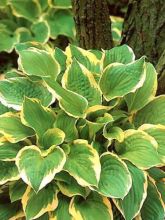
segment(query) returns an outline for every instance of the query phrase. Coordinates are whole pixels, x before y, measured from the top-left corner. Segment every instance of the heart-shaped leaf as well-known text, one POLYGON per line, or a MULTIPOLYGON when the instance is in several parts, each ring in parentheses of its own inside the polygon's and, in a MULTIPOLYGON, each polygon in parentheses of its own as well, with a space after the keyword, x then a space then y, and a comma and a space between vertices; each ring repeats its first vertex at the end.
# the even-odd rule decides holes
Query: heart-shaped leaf
POLYGON ((68 155, 67 156, 67 160, 65 165, 63 169, 70 173, 69 174, 75 178, 80 185, 85 186, 91 186, 89 185, 97 186, 100 176, 101 167, 99 159, 99 156, 96 150, 90 145, 88 143, 86 140, 82 140, 78 139, 73 142, 74 143, 70 145, 70 151, 68 155))
POLYGON ((37 146, 27 146, 20 150, 19 152, 16 159, 16 164, 18 168, 20 175, 24 182, 31 186, 37 193, 40 190, 50 182, 52 181, 56 173, 60 172, 65 164, 66 158, 64 151, 58 147, 54 147, 54 146, 45 153, 44 152, 43 154, 37 146), (30 166, 29 167, 29 162, 31 162, 30 166))
POLYGON ((128 193, 130 189, 132 184, 132 180, 128 169, 125 163, 114 154, 110 153, 107 152, 102 155, 100 159, 101 165, 101 171, 100 180, 98 186, 98 192, 105 196, 115 198, 121 198, 123 199, 128 193))

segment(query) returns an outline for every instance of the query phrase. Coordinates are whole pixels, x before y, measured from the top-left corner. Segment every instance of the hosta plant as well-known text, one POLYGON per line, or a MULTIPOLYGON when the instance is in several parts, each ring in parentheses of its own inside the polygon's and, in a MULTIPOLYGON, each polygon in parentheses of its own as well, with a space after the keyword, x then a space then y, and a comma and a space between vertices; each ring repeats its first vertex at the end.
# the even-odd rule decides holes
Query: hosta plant
POLYGON ((16 43, 21 42, 34 41, 44 43, 50 42, 56 39, 59 35, 63 35, 69 38, 70 42, 71 41, 75 40, 75 30, 73 17, 71 11, 71 0, 11 0, 1 0, 0 3, 0 52, 4 51, 10 53, 12 52, 16 43))
POLYGON ((0 119, 0 165, 1 169, 0 176, 0 220, 12 219, 73 220, 118 220, 122 219, 129 220, 163 220, 165 213, 165 174, 162 168, 165 164, 165 95, 155 97, 157 86, 157 74, 152 64, 148 62, 144 56, 136 60, 132 49, 125 45, 104 51, 87 51, 70 44, 64 52, 57 48, 53 50, 38 44, 27 43, 17 45, 19 70, 14 70, 6 75, 6 79, 0 81, 1 114, 0 119))

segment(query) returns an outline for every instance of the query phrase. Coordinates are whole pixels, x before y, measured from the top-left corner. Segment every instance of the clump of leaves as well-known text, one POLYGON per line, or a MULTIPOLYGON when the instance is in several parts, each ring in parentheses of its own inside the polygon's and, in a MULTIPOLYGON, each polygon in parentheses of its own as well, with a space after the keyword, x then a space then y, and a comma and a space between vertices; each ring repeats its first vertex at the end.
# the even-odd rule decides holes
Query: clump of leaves
POLYGON ((71 11, 71 0, 62 0, 64 1, 58 0, 1 0, 0 3, 0 52, 4 51, 10 53, 13 51, 15 44, 21 42, 34 41, 43 43, 52 42, 49 40, 55 40, 58 36, 62 35, 67 37, 71 41, 75 40, 75 30, 73 17, 71 11))
POLYGON ((132 49, 125 45, 104 51, 87 51, 72 45, 67 46, 65 53, 57 48, 53 51, 49 48, 39 45, 35 47, 29 43, 17 45, 17 50, 19 57, 19 71, 10 72, 6 75, 7 79, 0 81, 1 112, 0 121, 0 163, 1 167, 0 180, 0 219, 18 219, 24 216, 28 219, 52 219, 63 220, 80 219, 85 220, 138 219, 147 220, 151 219, 158 220, 164 220, 165 188, 165 173, 161 169, 165 164, 165 95, 155 97, 157 86, 157 74, 152 64, 145 61, 145 57, 136 60, 132 49))

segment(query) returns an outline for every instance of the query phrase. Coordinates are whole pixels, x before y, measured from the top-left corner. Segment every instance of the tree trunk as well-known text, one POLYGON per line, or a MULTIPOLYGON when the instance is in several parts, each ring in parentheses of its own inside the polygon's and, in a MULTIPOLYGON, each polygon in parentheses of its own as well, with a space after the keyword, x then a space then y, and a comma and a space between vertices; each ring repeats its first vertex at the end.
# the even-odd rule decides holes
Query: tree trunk
POLYGON ((158 71, 158 86, 157 95, 164 94, 165 94, 165 49, 161 56, 156 67, 157 73, 158 71))
POLYGON ((125 18, 123 32, 122 44, 127 44, 132 47, 134 51, 137 58, 141 57, 142 55, 146 55, 150 62, 154 63, 156 65, 163 52, 165 48, 165 0, 130 0, 129 3, 127 12, 125 18))
POLYGON ((113 44, 112 42, 111 27, 111 22, 109 17, 109 13, 107 0, 72 0, 72 4, 73 8, 75 22, 76 26, 77 36, 79 43, 80 47, 84 48, 85 49, 108 49, 112 48, 113 44))

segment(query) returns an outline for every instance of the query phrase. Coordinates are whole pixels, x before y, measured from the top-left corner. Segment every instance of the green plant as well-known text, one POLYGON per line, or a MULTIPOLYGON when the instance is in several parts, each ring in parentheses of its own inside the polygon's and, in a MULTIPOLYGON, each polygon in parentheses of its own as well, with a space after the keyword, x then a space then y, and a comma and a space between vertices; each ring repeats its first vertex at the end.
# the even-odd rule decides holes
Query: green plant
POLYGON ((58 0, 56 1, 52 0, 1 0, 0 5, 0 52, 4 51, 10 53, 13 51, 15 44, 21 42, 34 41, 43 43, 52 42, 49 40, 55 40, 59 35, 63 35, 69 38, 70 42, 71 41, 75 40, 75 30, 74 23, 71 11, 71 0, 65 0, 64 1, 58 0))
POLYGON ((0 81, 0 92, 2 113, 0 117, 0 131, 1 135, 0 158, 1 171, 0 176, 0 219, 4 220, 11 219, 18 219, 24 216, 28 219, 85 220, 137 219, 148 220, 164 220, 165 193, 164 172, 161 168, 165 163, 165 95, 155 97, 157 86, 157 74, 152 64, 145 61, 145 57, 136 60, 132 49, 125 45, 105 51, 87 51, 72 45, 68 45, 65 52, 57 48, 53 50, 39 44, 35 46, 30 43, 17 45, 19 71, 14 71, 6 74, 7 79, 0 81))

